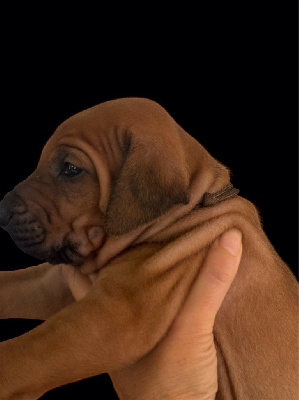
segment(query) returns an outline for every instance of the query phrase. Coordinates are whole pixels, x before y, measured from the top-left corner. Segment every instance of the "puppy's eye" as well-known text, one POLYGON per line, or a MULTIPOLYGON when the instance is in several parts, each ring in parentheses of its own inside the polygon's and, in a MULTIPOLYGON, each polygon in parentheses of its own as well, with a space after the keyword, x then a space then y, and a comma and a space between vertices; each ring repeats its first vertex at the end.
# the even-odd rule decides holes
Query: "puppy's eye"
POLYGON ((63 177, 71 178, 79 175, 83 170, 80 168, 70 163, 66 162, 65 162, 60 173, 60 175, 65 176, 63 177))

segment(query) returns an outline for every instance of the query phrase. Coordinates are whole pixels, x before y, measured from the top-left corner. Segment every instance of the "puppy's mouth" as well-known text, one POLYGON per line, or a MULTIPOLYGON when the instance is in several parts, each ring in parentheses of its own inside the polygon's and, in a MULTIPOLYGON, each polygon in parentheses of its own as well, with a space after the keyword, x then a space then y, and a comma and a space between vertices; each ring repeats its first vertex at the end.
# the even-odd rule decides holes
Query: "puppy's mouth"
POLYGON ((24 214, 13 216, 9 222, 3 229, 7 231, 10 235, 18 247, 19 247, 25 252, 29 252, 31 248, 33 249, 43 243, 46 237, 46 233, 44 229, 37 219, 28 213, 22 213, 24 214))
POLYGON ((15 243, 24 253, 52 264, 59 264, 63 263, 78 266, 82 265, 82 264, 87 257, 79 253, 80 243, 68 238, 67 234, 60 244, 50 245, 50 246, 46 244, 46 231, 41 224, 33 215, 26 211, 25 213, 13 215, 5 226, 1 227, 8 232, 15 243))
MULTIPOLYGON (((52 264, 57 264, 64 263, 71 264, 75 266, 80 266, 86 260, 86 254, 81 254, 80 249, 80 238, 72 236, 70 232, 66 232, 63 237, 57 237, 54 243, 49 238, 42 218, 39 218, 29 211, 28 206, 19 195, 11 192, 0 202, 0 227, 7 231, 17 246, 25 253, 36 258, 46 261, 52 264)), ((38 206, 38 212, 42 213, 43 209, 38 206)))

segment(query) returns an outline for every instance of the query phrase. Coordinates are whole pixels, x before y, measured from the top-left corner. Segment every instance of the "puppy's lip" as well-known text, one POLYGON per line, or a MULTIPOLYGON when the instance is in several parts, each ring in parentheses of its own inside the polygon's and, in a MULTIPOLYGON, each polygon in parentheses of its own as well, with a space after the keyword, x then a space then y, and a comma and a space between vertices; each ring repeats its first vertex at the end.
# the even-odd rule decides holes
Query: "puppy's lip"
POLYGON ((34 217, 30 213, 25 213, 21 215, 15 214, 10 220, 5 229, 10 235, 19 248, 23 249, 39 245, 45 240, 46 234, 42 224, 34 217))
POLYGON ((84 263, 84 259, 81 255, 77 254, 74 254, 70 251, 64 251, 59 254, 51 255, 45 260, 49 262, 49 263, 53 265, 60 264, 68 264, 72 265, 79 268, 83 261, 84 263))

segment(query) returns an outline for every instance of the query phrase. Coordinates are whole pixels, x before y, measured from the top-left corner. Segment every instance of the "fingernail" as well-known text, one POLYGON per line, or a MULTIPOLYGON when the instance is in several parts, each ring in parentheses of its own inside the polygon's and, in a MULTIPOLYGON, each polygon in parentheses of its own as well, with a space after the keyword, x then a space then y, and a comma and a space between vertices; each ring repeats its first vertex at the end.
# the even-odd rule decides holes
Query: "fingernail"
POLYGON ((231 255, 236 256, 239 252, 241 247, 242 235, 240 231, 236 229, 232 229, 232 230, 226 232, 220 237, 219 244, 228 251, 231 255))

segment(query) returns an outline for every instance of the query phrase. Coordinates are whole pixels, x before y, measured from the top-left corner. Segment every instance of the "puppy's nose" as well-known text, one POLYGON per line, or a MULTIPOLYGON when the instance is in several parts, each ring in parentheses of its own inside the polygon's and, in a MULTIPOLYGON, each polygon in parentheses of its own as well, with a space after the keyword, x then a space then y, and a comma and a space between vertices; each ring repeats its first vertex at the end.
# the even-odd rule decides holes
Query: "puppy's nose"
POLYGON ((3 227, 7 226, 11 218, 13 213, 12 212, 5 204, 1 204, 5 202, 3 200, 0 204, 0 227, 5 228, 3 227))
POLYGON ((28 210, 25 204, 21 198, 17 195, 12 192, 9 192, 0 203, 0 227, 4 228, 9 224, 10 220, 15 213, 20 214, 24 213, 28 210))

